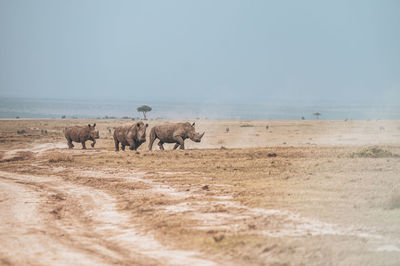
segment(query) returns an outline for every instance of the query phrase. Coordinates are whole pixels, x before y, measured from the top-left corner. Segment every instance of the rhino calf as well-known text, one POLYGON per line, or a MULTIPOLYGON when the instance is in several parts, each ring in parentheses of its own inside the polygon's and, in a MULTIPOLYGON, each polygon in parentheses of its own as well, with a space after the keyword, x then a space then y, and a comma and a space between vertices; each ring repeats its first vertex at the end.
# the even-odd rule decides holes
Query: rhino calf
POLYGON ((156 138, 160 140, 158 144, 161 150, 164 150, 163 143, 176 143, 173 149, 177 149, 179 146, 183 151, 184 147, 184 140, 188 138, 196 142, 200 142, 204 134, 204 132, 201 134, 195 132, 195 123, 191 124, 188 122, 184 123, 169 123, 161 125, 155 126, 151 129, 150 133, 149 144, 149 150, 152 150, 152 145, 156 138))
POLYGON ((115 147, 116 151, 119 151, 119 145, 121 142, 121 149, 125 151, 125 146, 130 146, 130 150, 136 150, 140 145, 146 141, 146 130, 149 124, 145 124, 141 121, 133 125, 121 126, 115 129, 114 133, 114 137, 115 147))
POLYGON ((75 146, 72 143, 72 141, 76 142, 80 142, 82 145, 82 149, 86 149, 85 141, 90 140, 92 141, 91 146, 94 147, 96 143, 96 139, 99 139, 99 131, 96 131, 95 128, 96 124, 95 123, 92 127, 90 124, 87 126, 77 126, 69 127, 65 128, 64 132, 65 134, 65 138, 67 139, 67 143, 69 148, 71 149, 75 146))

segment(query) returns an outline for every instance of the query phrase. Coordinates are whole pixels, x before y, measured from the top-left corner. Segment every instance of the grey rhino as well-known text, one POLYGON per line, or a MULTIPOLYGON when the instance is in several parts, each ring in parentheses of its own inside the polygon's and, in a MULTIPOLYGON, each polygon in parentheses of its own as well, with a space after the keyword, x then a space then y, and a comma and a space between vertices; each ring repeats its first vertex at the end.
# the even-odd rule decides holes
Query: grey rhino
POLYGON ((121 126, 115 129, 114 133, 114 137, 115 147, 116 151, 119 151, 119 143, 121 143, 121 149, 125 151, 125 146, 130 146, 130 150, 136 150, 142 143, 146 141, 146 130, 149 124, 145 124, 141 121, 137 123, 132 125, 121 126))
POLYGON ((191 124, 188 122, 184 123, 168 123, 160 125, 155 126, 151 129, 150 133, 149 142, 149 150, 152 150, 153 143, 157 137, 160 140, 158 144, 161 150, 164 150, 163 143, 176 143, 173 149, 177 149, 180 145, 180 149, 184 150, 184 140, 188 138, 196 142, 200 142, 204 134, 204 132, 201 134, 195 132, 195 123, 191 124))
POLYGON ((96 124, 95 123, 92 127, 89 123, 88 126, 77 126, 69 127, 65 128, 64 132, 65 134, 65 138, 67 139, 67 143, 69 148, 71 149, 75 146, 72 143, 72 141, 76 142, 80 142, 82 145, 82 149, 86 149, 85 141, 90 140, 92 141, 91 146, 94 147, 96 143, 96 139, 99 139, 99 131, 96 131, 95 128, 96 124))

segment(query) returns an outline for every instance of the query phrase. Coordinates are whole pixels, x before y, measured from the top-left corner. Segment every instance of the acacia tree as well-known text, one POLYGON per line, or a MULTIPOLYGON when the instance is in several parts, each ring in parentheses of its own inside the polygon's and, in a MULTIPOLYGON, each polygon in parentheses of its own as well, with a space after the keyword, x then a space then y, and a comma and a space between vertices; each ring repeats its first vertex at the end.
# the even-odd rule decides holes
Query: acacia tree
POLYGON ((139 112, 142 112, 144 117, 144 120, 147 120, 146 113, 151 111, 152 109, 151 107, 146 105, 143 105, 137 108, 138 113, 139 112))
POLYGON ((318 120, 320 115, 322 115, 318 112, 314 113, 313 112, 314 117, 315 115, 318 120))

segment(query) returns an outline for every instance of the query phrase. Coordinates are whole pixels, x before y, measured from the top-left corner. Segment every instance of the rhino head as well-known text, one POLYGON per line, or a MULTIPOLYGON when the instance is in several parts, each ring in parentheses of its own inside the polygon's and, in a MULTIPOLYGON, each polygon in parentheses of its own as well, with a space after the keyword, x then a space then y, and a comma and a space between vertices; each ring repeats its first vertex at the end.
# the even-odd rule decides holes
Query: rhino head
POLYGON ((148 126, 148 124, 145 124, 141 121, 136 124, 137 135, 136 137, 138 142, 142 143, 146 141, 146 130, 148 126))
POLYGON ((91 139, 99 139, 99 131, 96 131, 95 129, 96 123, 94 123, 92 127, 89 123, 88 125, 89 131, 89 135, 91 139))
POLYGON ((196 132, 195 131, 195 123, 191 124, 187 130, 187 134, 190 139, 195 142, 200 142, 205 133, 204 131, 202 134, 200 134, 196 132))

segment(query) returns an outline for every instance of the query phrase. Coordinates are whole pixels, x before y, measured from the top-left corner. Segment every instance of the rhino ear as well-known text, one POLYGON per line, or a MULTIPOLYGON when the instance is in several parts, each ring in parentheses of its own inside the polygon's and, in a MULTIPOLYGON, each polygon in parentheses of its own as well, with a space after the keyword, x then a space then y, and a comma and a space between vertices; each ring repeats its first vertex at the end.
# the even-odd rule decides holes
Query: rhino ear
POLYGON ((193 128, 195 125, 195 121, 192 125, 193 128))
POLYGON ((93 129, 96 125, 96 124, 95 122, 93 125, 93 129))
POLYGON ((92 125, 88 124, 88 127, 91 128, 91 126, 92 125))
POLYGON ((148 126, 147 122, 145 125, 146 129, 148 126))
POLYGON ((140 127, 141 123, 139 122, 135 125, 138 127, 140 127))

